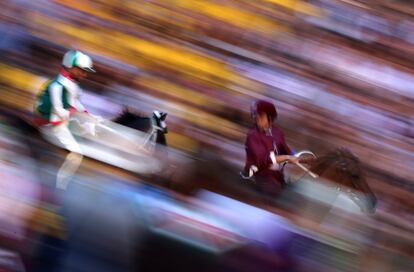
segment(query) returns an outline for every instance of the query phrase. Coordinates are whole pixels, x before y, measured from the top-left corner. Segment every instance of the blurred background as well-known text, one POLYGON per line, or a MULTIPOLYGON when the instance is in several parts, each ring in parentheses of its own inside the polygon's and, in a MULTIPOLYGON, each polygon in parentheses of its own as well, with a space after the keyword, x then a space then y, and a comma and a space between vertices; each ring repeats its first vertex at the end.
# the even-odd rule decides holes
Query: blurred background
MULTIPOLYGON (((145 219, 145 205, 153 205, 149 210, 172 210, 181 215, 171 219, 183 218, 182 212, 193 221, 200 217, 213 229, 226 229, 225 240, 242 246, 240 252, 224 254, 205 250, 189 269, 204 267, 207 271, 250 271, 261 263, 273 271, 413 271, 414 235, 414 170, 414 3, 408 0, 95 0, 0 0, 0 116, 1 190, 0 206, 1 238, 0 264, 11 271, 173 271, 189 261, 188 256, 193 249, 176 249, 171 234, 168 242, 144 233, 152 233, 152 221, 145 219), (86 158, 73 185, 65 193, 54 191, 53 177, 63 153, 49 151, 46 161, 33 156, 31 149, 36 143, 31 141, 11 116, 30 116, 36 96, 44 82, 58 73, 63 54, 70 49, 77 49, 91 56, 97 71, 82 84, 84 91, 81 99, 89 112, 111 119, 115 119, 126 105, 132 111, 149 117, 154 109, 168 113, 167 145, 194 162, 203 156, 222 161, 226 167, 216 171, 238 173, 244 163, 244 144, 246 132, 251 125, 250 104, 257 99, 269 99, 275 103, 279 114, 277 125, 281 127, 291 148, 297 151, 309 148, 318 156, 336 147, 346 147, 359 157, 368 183, 379 200, 375 216, 354 215, 345 211, 332 212, 323 220, 316 223, 276 206, 257 204, 250 193, 236 194, 240 202, 218 201, 226 196, 236 197, 219 186, 206 185, 208 190, 220 194, 207 197, 155 183, 153 179, 86 158), (247 241, 269 241, 278 235, 293 237, 289 246, 291 254, 287 257, 274 248, 246 247, 247 241), (257 209, 257 225, 252 232, 221 226, 220 219, 238 226, 245 218, 232 218, 245 209, 257 209), (264 239, 255 238, 257 233, 265 233, 263 219, 278 225, 264 239), (228 208, 228 214, 216 210, 217 202, 228 208), (212 263, 218 267, 205 268, 212 263)), ((200 224, 183 220, 172 232, 178 240, 190 241, 188 227, 200 224)), ((185 167, 175 169, 175 182, 192 177, 185 167)), ((221 236, 207 228, 214 239, 221 236)), ((280 247, 288 242, 277 242, 280 247)))

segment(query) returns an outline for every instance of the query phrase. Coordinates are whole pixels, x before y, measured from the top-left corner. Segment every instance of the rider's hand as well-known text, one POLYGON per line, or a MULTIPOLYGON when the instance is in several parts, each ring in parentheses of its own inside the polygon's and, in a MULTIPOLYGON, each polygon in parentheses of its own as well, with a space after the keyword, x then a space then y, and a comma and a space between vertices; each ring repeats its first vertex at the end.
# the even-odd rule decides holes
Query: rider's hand
POLYGON ((296 164, 299 163, 299 158, 294 156, 288 156, 287 162, 288 161, 290 163, 296 164))
POLYGON ((102 123, 105 119, 100 116, 95 115, 91 116, 94 118, 95 123, 102 123))
POLYGON ((299 158, 299 162, 302 164, 312 165, 316 160, 314 157, 309 157, 311 158, 299 158))
POLYGON ((240 173, 239 173, 242 178, 242 179, 246 180, 250 180, 251 178, 252 177, 247 174, 243 172, 245 171, 240 171, 240 173))
POLYGON ((59 117, 64 121, 68 121, 70 118, 71 112, 69 110, 65 110, 61 112, 60 113, 59 117))
POLYGON ((90 122, 87 122, 82 125, 82 129, 83 128, 85 134, 88 134, 94 136, 96 135, 96 129, 95 124, 90 122))

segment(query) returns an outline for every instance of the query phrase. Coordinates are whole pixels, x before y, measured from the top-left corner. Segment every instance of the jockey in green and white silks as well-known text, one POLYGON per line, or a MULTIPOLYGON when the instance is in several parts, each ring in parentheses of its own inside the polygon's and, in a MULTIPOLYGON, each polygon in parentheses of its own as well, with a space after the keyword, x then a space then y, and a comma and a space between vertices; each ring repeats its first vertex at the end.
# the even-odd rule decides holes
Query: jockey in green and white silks
POLYGON ((58 124, 68 119, 71 112, 76 111, 82 112, 86 110, 79 100, 80 90, 78 84, 69 77, 63 70, 56 78, 46 83, 46 85, 37 98, 35 111, 42 120, 43 118, 43 123, 39 120, 39 124, 58 124))
MULTIPOLYGON (((56 78, 47 82, 37 97, 35 108, 35 112, 38 116, 40 120, 37 120, 38 124, 42 125, 47 124, 58 124, 68 119, 70 115, 70 113, 75 111, 82 112, 86 110, 79 100, 81 90, 78 84, 78 80, 80 80, 79 75, 73 75, 69 70, 80 67, 75 65, 83 64, 80 68, 85 71, 94 71, 92 67, 92 60, 86 55, 78 51, 69 51, 65 56, 62 65, 64 67, 56 78), (69 63, 65 62, 65 58, 70 58, 66 55, 72 56, 72 59, 69 63)), ((82 71, 81 73, 86 73, 82 71)))
POLYGON ((78 82, 87 76, 88 72, 94 72, 92 61, 90 57, 78 51, 71 50, 65 54, 62 63, 62 69, 57 77, 51 80, 46 83, 37 97, 35 108, 35 121, 39 126, 46 139, 64 148, 70 152, 58 172, 56 186, 61 189, 66 189, 71 178, 77 170, 81 163, 82 159, 82 152, 79 145, 68 128, 68 123, 71 113, 76 112, 86 112, 79 99, 81 92, 78 82))

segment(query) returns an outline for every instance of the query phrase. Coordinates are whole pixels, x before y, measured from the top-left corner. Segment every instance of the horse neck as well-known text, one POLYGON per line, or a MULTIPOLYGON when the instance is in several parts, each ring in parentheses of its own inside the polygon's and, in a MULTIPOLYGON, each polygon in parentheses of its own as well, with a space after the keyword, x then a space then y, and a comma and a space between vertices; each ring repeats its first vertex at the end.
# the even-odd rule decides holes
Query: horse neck
POLYGON ((155 144, 166 145, 166 140, 165 133, 161 130, 159 125, 156 120, 152 117, 144 117, 133 114, 128 112, 123 114, 114 120, 114 122, 118 123, 125 126, 141 131, 148 133, 148 137, 147 141, 149 141, 155 144))
POLYGON ((141 131, 146 132, 151 131, 152 126, 150 118, 146 117, 134 116, 130 115, 132 116, 121 116, 121 117, 114 120, 115 122, 125 126, 128 127, 141 131))
POLYGON ((156 134, 156 138, 155 142, 158 144, 163 145, 167 145, 165 134, 162 131, 158 130, 157 130, 156 134))
POLYGON ((371 190, 364 177, 357 158, 350 153, 335 152, 320 158, 317 162, 314 168, 316 173, 335 184, 337 188, 342 190, 344 185, 346 187, 345 191, 350 197, 360 208, 366 212, 371 213, 376 210, 375 208, 377 201, 375 194, 371 190), (358 198, 363 195, 363 198, 358 198))
POLYGON ((335 158, 333 156, 327 155, 317 159, 313 166, 312 166, 310 170, 315 173, 319 175, 319 176, 326 175, 326 170, 328 170, 331 165, 335 162, 335 158))
POLYGON ((351 190, 361 192, 365 194, 373 194, 369 187, 366 183, 360 169, 357 161, 351 160, 348 156, 344 156, 335 153, 320 158, 319 163, 317 160, 316 166, 313 168, 316 173, 335 184, 339 187, 344 186, 351 190), (356 176, 357 177, 353 178, 352 172, 356 172, 356 176))
POLYGON ((327 155, 319 158, 316 163, 311 170, 320 176, 327 180, 339 187, 342 186, 353 187, 353 184, 348 179, 347 175, 341 171, 339 165, 342 157, 334 153, 331 153, 327 155))

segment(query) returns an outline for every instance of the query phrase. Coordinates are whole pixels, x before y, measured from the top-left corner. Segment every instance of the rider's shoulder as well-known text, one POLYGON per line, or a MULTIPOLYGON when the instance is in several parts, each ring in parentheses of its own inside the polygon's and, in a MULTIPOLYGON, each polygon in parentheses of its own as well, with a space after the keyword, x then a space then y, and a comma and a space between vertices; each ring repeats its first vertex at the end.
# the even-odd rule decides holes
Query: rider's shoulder
POLYGON ((63 84, 56 78, 54 78, 50 80, 48 85, 50 89, 51 87, 51 89, 62 88, 63 86, 63 84))
POLYGON ((249 129, 247 133, 247 136, 248 138, 255 137, 259 136, 260 134, 259 130, 255 127, 253 127, 249 129))
POLYGON ((284 135, 283 131, 278 126, 274 125, 272 125, 272 134, 275 135, 279 134, 280 135, 284 135))
POLYGON ((56 83, 56 76, 55 78, 51 78, 44 82, 42 84, 40 88, 42 90, 44 90, 51 87, 52 85, 56 83))

